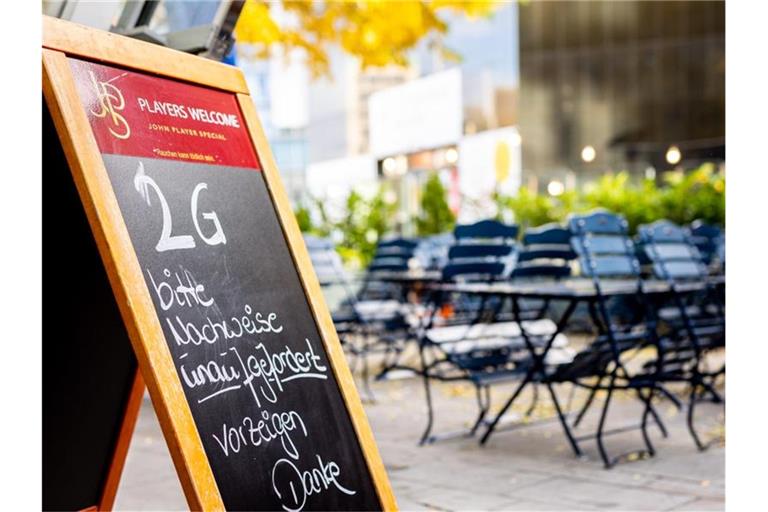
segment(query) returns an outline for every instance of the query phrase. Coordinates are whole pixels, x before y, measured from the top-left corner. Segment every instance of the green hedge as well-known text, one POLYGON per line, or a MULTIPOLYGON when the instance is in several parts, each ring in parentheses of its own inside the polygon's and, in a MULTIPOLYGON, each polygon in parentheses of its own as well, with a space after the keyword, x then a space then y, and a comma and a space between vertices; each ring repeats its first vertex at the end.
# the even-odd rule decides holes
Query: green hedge
MULTIPOLYGON (((710 164, 706 164, 688 173, 676 172, 667 173, 660 187, 654 180, 631 181, 629 173, 608 174, 576 191, 569 191, 557 197, 533 193, 523 186, 515 196, 495 195, 499 219, 511 218, 523 228, 554 222, 563 222, 572 213, 602 208, 624 215, 629 223, 630 231, 633 235, 638 225, 664 218, 680 224, 687 224, 698 218, 723 227, 725 219, 725 178, 710 164)), ((301 231, 323 237, 331 237, 339 242, 337 247, 344 260, 354 266, 363 267, 372 259, 378 241, 396 228, 397 204, 387 200, 387 185, 383 184, 372 198, 365 198, 354 191, 347 197, 344 217, 338 221, 330 221, 322 201, 314 200, 299 206, 295 212, 301 231), (316 211, 315 222, 310 210, 316 211)), ((450 231, 454 227, 455 219, 446 202, 446 191, 435 174, 427 181, 421 197, 420 215, 413 220, 420 236, 450 231)))
POLYGON ((511 217, 523 228, 553 222, 564 222, 570 213, 586 212, 599 207, 626 216, 632 235, 636 230, 637 226, 664 218, 680 224, 687 224, 696 219, 701 219, 709 223, 725 226, 725 177, 711 164, 706 164, 690 172, 666 172, 661 187, 653 180, 647 179, 634 183, 627 172, 610 173, 576 191, 569 191, 557 197, 534 193, 523 187, 516 196, 495 195, 499 219, 511 217))

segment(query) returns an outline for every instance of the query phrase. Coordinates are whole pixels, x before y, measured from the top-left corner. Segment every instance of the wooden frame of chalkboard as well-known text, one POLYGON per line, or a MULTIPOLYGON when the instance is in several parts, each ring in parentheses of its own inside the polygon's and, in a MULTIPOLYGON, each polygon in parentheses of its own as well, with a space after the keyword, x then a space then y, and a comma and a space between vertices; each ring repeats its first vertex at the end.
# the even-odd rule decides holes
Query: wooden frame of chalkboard
POLYGON ((226 92, 235 96, 254 150, 258 156, 265 183, 295 268, 348 415, 381 510, 395 510, 396 504, 387 476, 304 243, 279 177, 278 171, 241 72, 236 68, 154 45, 44 16, 43 33, 43 91, 115 296, 142 374, 151 397, 189 506, 196 510, 221 510, 225 507, 164 333, 101 152, 77 89, 69 59, 76 58, 226 92))

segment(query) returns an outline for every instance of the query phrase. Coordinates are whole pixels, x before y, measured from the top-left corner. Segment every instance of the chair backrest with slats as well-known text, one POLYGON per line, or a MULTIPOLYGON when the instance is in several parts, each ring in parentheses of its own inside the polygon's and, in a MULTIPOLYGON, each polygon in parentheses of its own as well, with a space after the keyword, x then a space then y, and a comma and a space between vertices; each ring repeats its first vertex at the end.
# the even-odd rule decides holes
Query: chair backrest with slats
POLYGON ((505 242, 512 242, 516 240, 519 230, 518 225, 508 225, 492 219, 486 219, 473 224, 461 225, 457 225, 454 230, 454 236, 458 244, 469 243, 486 243, 490 241, 505 242))
POLYGON ((602 278, 640 278, 640 265, 635 253, 634 245, 627 233, 627 222, 623 217, 609 212, 598 211, 589 214, 570 217, 569 227, 572 234, 571 243, 573 249, 579 259, 582 274, 591 277, 596 281, 602 278))
POLYGON ((557 279, 571 276, 571 267, 570 262, 575 259, 576 255, 571 246, 570 241, 571 235, 570 231, 559 225, 553 223, 526 230, 523 237, 523 244, 517 256, 517 262, 512 274, 512 278, 553 278, 557 279))
POLYGON ((507 278, 513 265, 516 251, 516 244, 515 240, 518 230, 517 226, 504 224, 493 220, 485 220, 474 224, 456 226, 454 233, 456 242, 448 251, 448 260, 442 271, 443 281, 467 281, 476 282, 502 280, 507 278))
POLYGON ((407 271, 410 267, 410 263, 414 256, 418 243, 417 241, 403 238, 397 238, 383 241, 378 244, 375 255, 367 269, 369 273, 373 272, 388 271, 407 271))
POLYGON ((583 215, 574 216, 569 219, 569 228, 572 233, 572 245, 579 259, 582 274, 591 278, 597 294, 597 312, 610 344, 600 347, 581 362, 573 361, 576 367, 583 365, 594 370, 602 371, 609 360, 618 368, 623 366, 621 354, 628 350, 633 350, 648 341, 657 341, 655 326, 648 302, 644 293, 640 266, 634 244, 628 236, 628 223, 624 217, 605 211, 597 211, 583 215), (604 280, 629 280, 636 291, 631 295, 617 296, 604 293, 604 280))
POLYGON ((708 265, 712 263, 717 254, 717 250, 723 236, 722 231, 719 227, 708 224, 700 220, 695 220, 690 227, 692 243, 698 248, 704 263, 708 265))
POLYGON ((669 281, 692 280, 701 280, 707 276, 707 269, 699 250, 693 243, 687 230, 667 220, 660 220, 651 224, 640 226, 638 230, 638 240, 642 251, 650 263, 651 268, 655 277, 669 281))

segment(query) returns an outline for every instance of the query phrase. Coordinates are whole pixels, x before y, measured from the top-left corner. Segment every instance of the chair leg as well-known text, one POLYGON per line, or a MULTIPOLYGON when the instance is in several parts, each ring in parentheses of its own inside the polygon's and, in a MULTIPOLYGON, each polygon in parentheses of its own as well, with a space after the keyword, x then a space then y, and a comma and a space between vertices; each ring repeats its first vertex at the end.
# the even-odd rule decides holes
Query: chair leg
POLYGON ((587 411, 593 402, 599 388, 602 382, 602 376, 598 381, 595 388, 592 389, 585 403, 582 407, 573 424, 573 428, 577 428, 581 422, 587 411))
POLYGON ((567 420, 562 411, 551 383, 547 382, 546 384, 550 394, 558 416, 567 438, 576 456, 581 458, 582 453, 578 445, 569 428, 567 420))
POLYGON ((694 421, 694 413, 695 405, 697 400, 698 382, 693 381, 689 401, 689 405, 687 413, 687 425, 690 433, 699 451, 704 451, 708 447, 702 443, 696 431, 693 423, 694 421))
POLYGON ((538 402, 539 396, 539 392, 538 383, 533 383, 533 396, 532 401, 527 411, 526 410, 525 416, 528 417, 533 413, 538 402))
POLYGON ((606 469, 610 469, 613 465, 607 454, 603 441, 603 433, 609 407, 613 392, 615 380, 615 376, 612 376, 609 385, 606 398, 604 403, 599 422, 597 431, 596 440, 599 452, 606 469))
POLYGON ((667 429, 656 409, 653 405, 652 401, 656 391, 661 389, 659 385, 655 385, 647 401, 638 388, 637 392, 638 396, 643 403, 648 414, 650 414, 663 437, 668 439, 668 433, 667 429))
POLYGON ((573 409, 573 401, 574 399, 577 386, 573 385, 572 384, 569 394, 568 401, 566 407, 566 415, 570 415, 573 409))
POLYGON ((531 375, 528 373, 518 386, 511 397, 505 404, 500 411, 489 425, 480 440, 480 445, 485 445, 491 434, 492 434, 501 418, 511 406, 531 379, 531 375))
POLYGON ((479 427, 483 422, 490 408, 490 386, 477 386, 476 388, 479 411, 478 417, 471 428, 468 434, 468 437, 473 437, 479 427), (483 398, 482 389, 485 389, 485 398, 483 398))
POLYGON ((423 375, 423 379, 427 408, 427 424, 419 442, 419 445, 423 445, 429 442, 434 422, 434 414, 431 393, 431 388, 426 368, 424 368, 423 375))
POLYGON ((678 410, 683 410, 683 404, 678 398, 662 385, 657 386, 658 391, 659 391, 671 401, 672 401, 678 410))
POLYGON ((651 442, 647 429, 647 421, 652 409, 651 402, 653 398, 655 390, 653 388, 648 391, 648 398, 644 397, 641 390, 637 388, 637 394, 644 403, 645 405, 642 417, 641 428, 642 435, 648 451, 651 456, 655 456, 655 450, 651 442))
POLYGON ((711 395, 711 400, 713 403, 720 404, 724 403, 724 399, 714 387, 711 383, 702 383, 702 385, 706 391, 711 395))

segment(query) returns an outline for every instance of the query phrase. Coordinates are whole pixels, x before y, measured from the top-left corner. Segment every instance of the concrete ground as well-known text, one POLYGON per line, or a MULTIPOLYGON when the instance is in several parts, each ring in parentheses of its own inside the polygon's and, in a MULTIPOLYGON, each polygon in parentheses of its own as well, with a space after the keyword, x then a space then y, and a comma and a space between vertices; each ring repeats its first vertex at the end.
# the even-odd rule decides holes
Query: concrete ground
MULTIPOLYGON (((725 497, 724 446, 719 442, 705 452, 697 452, 685 426, 685 414, 677 411, 666 401, 657 405, 670 434, 665 440, 653 427, 650 433, 658 453, 653 458, 623 463, 610 470, 602 469, 594 440, 582 441, 585 459, 576 459, 567 444, 560 425, 555 421, 498 433, 482 448, 474 438, 458 438, 423 447, 417 445, 425 420, 424 392, 420 380, 409 378, 373 383, 372 389, 377 401, 366 404, 366 410, 400 507, 404 510, 652 510, 662 511, 723 510, 725 497)), ((187 507, 150 401, 144 401, 115 505, 115 510, 181 510, 187 507)), ((437 432, 465 428, 476 414, 473 390, 465 385, 443 384, 436 386, 437 432)), ((707 437, 718 438, 724 435, 723 405, 705 404, 698 407, 698 422, 707 437)), ((622 394, 611 406, 609 426, 623 426, 637 421, 641 410, 639 401, 622 394)), ((638 430, 609 437, 606 444, 610 453, 615 455, 641 448, 642 440, 638 430)), ((534 418, 551 418, 553 407, 543 394, 534 414, 534 418)), ((581 434, 594 430, 598 408, 594 408, 577 431, 581 434)), ((523 396, 519 407, 513 409, 509 420, 521 417, 531 399, 531 394, 523 396)), ((510 387, 499 386, 495 392, 496 408, 510 392, 510 387)), ((568 389, 558 390, 558 397, 567 403, 568 389)), ((573 401, 576 406, 586 398, 579 391, 573 401)))

